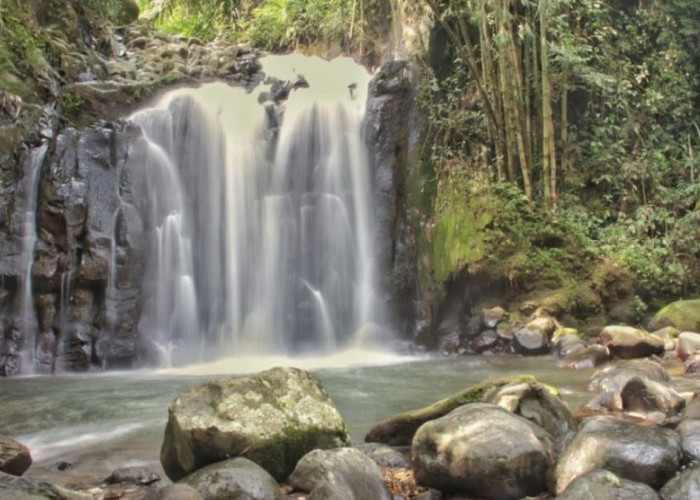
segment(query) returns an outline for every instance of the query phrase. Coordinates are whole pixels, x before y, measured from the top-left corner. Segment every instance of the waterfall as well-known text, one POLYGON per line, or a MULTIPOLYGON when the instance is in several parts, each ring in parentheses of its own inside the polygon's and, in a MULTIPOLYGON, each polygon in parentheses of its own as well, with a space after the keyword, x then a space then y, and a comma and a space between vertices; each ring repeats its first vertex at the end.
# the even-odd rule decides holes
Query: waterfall
POLYGON ((368 73, 344 57, 331 61, 301 56, 268 56, 262 60, 265 73, 292 82, 302 73, 309 87, 292 90, 287 101, 277 105, 263 102, 269 94, 264 87, 253 93, 221 83, 208 83, 196 89, 181 89, 168 93, 154 106, 136 113, 130 118, 142 128, 148 161, 139 166, 140 212, 147 228, 148 254, 143 281, 144 304, 138 332, 161 352, 172 352, 176 361, 197 361, 201 356, 295 352, 313 350, 327 351, 354 343, 359 333, 375 322, 370 182, 366 154, 360 135, 368 73))

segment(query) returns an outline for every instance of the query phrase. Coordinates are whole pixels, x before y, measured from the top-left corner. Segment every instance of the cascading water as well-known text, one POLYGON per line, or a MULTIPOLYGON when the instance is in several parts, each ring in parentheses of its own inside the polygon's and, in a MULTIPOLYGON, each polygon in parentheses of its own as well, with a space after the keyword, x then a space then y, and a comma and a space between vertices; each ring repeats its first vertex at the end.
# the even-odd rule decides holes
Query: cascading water
POLYGON ((144 306, 139 326, 140 333, 165 353, 174 345, 176 358, 192 361, 202 355, 287 352, 312 349, 326 351, 350 344, 372 328, 374 303, 370 214, 371 199, 368 167, 360 130, 368 78, 366 71, 345 58, 328 61, 300 56, 268 57, 262 60, 266 74, 286 79, 302 74, 311 87, 293 91, 283 107, 258 103, 265 97, 219 83, 207 84, 198 89, 182 89, 167 94, 156 106, 134 114, 131 119, 142 127, 148 153, 146 164, 140 167, 141 211, 148 234, 149 255, 143 284, 144 306))

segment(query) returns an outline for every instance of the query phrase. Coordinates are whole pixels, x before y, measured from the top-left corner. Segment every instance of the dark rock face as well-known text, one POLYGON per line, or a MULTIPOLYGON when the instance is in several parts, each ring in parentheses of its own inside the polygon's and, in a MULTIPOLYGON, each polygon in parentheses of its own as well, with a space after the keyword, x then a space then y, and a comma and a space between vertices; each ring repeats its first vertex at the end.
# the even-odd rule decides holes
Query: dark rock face
POLYGON ((426 423, 417 431, 412 444, 412 457, 414 473, 419 484, 445 491, 451 491, 488 499, 515 499, 542 493, 546 487, 546 475, 553 451, 550 435, 540 427, 495 405, 476 403, 460 407, 443 417, 426 423))
MULTIPOLYGON (((3 322, 5 373, 9 374, 8 364, 20 345, 28 352, 34 349, 37 366, 23 368, 47 373, 56 370, 85 371, 93 365, 122 366, 131 364, 136 357, 138 339, 135 325, 140 312, 140 283, 142 255, 143 225, 133 205, 133 187, 129 170, 137 165, 140 152, 133 145, 141 133, 139 128, 125 122, 101 122, 82 131, 68 129, 58 136, 40 168, 35 217, 36 235, 31 268, 32 316, 37 319, 34 328, 22 328, 3 322)), ((23 288, 19 285, 24 271, 16 263, 17 252, 5 247, 0 255, 0 266, 7 299, 1 304, 3 317, 22 318, 23 288)), ((11 234, 21 238, 22 233, 11 227, 11 234)))
POLYGON ((605 469, 622 478, 647 484, 653 488, 660 488, 674 475, 680 465, 681 453, 680 437, 676 432, 662 428, 640 426, 626 421, 607 416, 597 416, 585 420, 574 437, 563 452, 554 469, 553 478, 557 495, 563 493, 572 481, 582 475, 597 469, 605 469))
POLYGON ((409 67, 406 61, 394 61, 384 65, 370 83, 364 129, 364 134, 374 175, 374 209, 379 270, 383 278, 381 283, 389 322, 398 331, 410 336, 416 330, 417 314, 418 273, 417 268, 418 241, 415 222, 409 213, 408 180, 415 165, 414 157, 417 153, 419 127, 411 128, 408 124, 420 122, 413 100, 413 92, 409 67))

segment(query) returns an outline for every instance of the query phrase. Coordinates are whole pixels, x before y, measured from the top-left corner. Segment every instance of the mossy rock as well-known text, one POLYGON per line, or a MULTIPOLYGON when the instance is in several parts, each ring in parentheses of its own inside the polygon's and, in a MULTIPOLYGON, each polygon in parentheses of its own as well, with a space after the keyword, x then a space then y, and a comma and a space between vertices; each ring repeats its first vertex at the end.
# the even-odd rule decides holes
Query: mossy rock
POLYGON ((601 299, 588 285, 579 285, 574 287, 566 287, 558 289, 544 296, 538 301, 540 306, 556 317, 567 315, 577 318, 584 318, 599 313, 602 309, 601 299))
POLYGON ((693 300, 683 300, 674 302, 666 306, 656 313, 649 325, 649 330, 652 331, 660 329, 664 327, 671 326, 681 331, 685 331, 700 332, 700 298, 693 300))
POLYGON ((411 444, 414 435, 420 426, 429 421, 443 416, 460 406, 471 403, 481 402, 485 394, 496 388, 519 383, 536 383, 535 378, 529 375, 515 376, 489 380, 470 387, 444 399, 438 401, 429 406, 395 415, 375 425, 368 433, 365 438, 365 442, 376 442, 388 444, 394 446, 407 446, 411 444))

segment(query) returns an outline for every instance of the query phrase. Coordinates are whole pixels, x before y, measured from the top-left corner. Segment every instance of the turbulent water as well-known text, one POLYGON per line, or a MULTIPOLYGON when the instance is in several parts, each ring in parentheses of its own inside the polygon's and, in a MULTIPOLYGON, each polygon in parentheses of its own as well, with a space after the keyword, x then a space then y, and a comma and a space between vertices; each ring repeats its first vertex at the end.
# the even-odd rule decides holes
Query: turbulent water
POLYGON ((344 57, 330 61, 300 56, 270 56, 263 59, 264 73, 293 81, 301 74, 310 88, 296 88, 281 105, 261 104, 264 86, 251 93, 219 83, 169 92, 154 106, 138 112, 131 117, 143 130, 148 159, 139 174, 141 213, 149 232, 149 253, 144 280, 144 309, 138 327, 140 334, 157 345, 167 363, 172 357, 189 362, 209 355, 303 351, 311 349, 328 352, 361 340, 376 331, 374 305, 370 183, 365 149, 359 136, 369 76, 365 70, 344 57))
POLYGON ((590 371, 561 371, 550 357, 529 358, 501 357, 465 357, 446 359, 427 359, 405 358, 356 351, 329 357, 284 359, 277 357, 249 359, 247 364, 204 365, 170 371, 71 376, 0 380, 0 420, 3 424, 3 431, 29 446, 35 462, 25 476, 68 483, 87 475, 104 478, 117 468, 132 465, 146 465, 154 470, 160 470, 159 453, 170 401, 183 390, 211 379, 223 370, 235 365, 241 371, 255 371, 275 365, 292 364, 316 371, 348 425, 354 443, 360 443, 371 426, 392 414, 429 404, 440 398, 488 378, 527 373, 533 374, 541 381, 558 387, 571 407, 576 408, 589 398, 584 388, 590 371), (57 471, 56 464, 62 460, 74 465, 65 472, 57 471))

